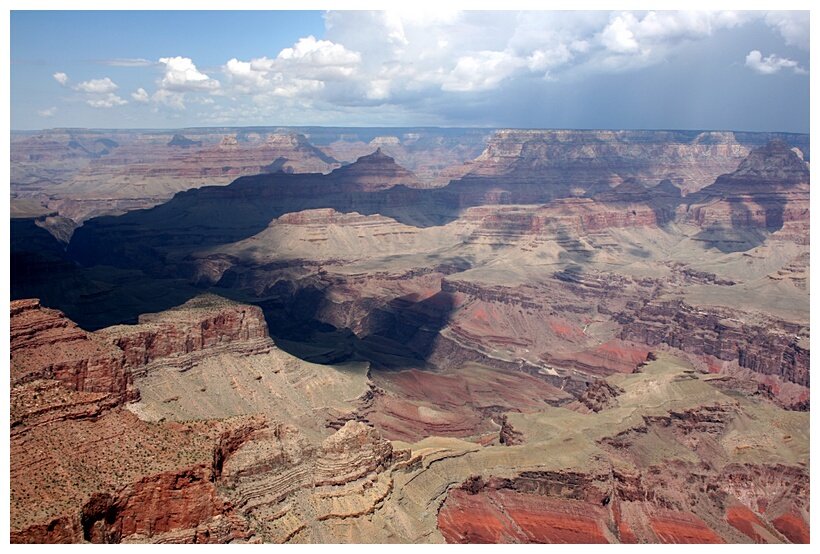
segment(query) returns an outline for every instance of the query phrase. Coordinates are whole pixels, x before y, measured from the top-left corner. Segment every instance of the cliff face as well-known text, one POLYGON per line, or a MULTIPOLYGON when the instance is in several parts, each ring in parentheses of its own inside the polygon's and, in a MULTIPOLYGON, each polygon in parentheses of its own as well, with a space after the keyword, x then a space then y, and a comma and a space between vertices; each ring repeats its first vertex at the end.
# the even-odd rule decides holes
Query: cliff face
POLYGON ((786 226, 794 233, 808 229, 809 217, 809 168, 799 155, 780 140, 773 140, 766 146, 753 151, 740 165, 736 171, 719 177, 714 183, 688 198, 689 206, 687 216, 698 225, 719 234, 721 229, 757 229, 776 231, 786 226))
POLYGON ((85 332, 58 311, 42 307, 37 299, 11 301, 10 321, 11 339, 11 385, 15 386, 42 379, 53 379, 61 382, 66 387, 74 391, 111 393, 122 402, 135 398, 136 392, 133 388, 131 376, 125 367, 125 359, 121 350, 94 335, 85 332))
POLYGON ((148 425, 123 408, 140 397, 132 379, 152 368, 190 366, 195 355, 226 351, 246 356, 272 348, 261 310, 206 295, 166 314, 149 314, 140 328, 87 333, 59 312, 42 307, 38 300, 20 300, 11 302, 11 450, 12 542, 42 543, 91 541, 99 543, 120 542, 124 540, 171 542, 224 542, 249 538, 246 521, 235 518, 230 505, 219 499, 214 482, 213 447, 208 433, 174 426, 148 425))
POLYGON ((673 300, 648 304, 634 316, 633 320, 626 323, 621 334, 622 338, 653 346, 663 343, 675 348, 696 354, 704 354, 726 361, 737 360, 738 365, 764 375, 775 375, 799 385, 809 388, 809 350, 800 346, 794 339, 809 332, 801 325, 775 320, 762 320, 751 323, 747 314, 737 313, 727 309, 713 312, 706 312, 673 300))
POLYGON ((191 366, 198 355, 213 355, 215 349, 248 354, 268 351, 272 345, 264 318, 259 307, 235 303, 215 295, 207 294, 197 297, 176 308, 156 314, 145 314, 140 317, 140 324, 131 326, 117 326, 100 330, 95 334, 105 337, 124 352, 125 362, 132 372, 141 373, 151 370, 151 363, 159 359, 165 365, 176 365, 182 368, 191 366))
POLYGON ((571 190, 585 190, 602 185, 615 186, 629 179, 655 183, 668 179, 687 194, 712 183, 718 175, 734 171, 751 150, 738 142, 732 133, 709 132, 700 133, 633 131, 502 130, 496 131, 482 155, 465 167, 465 176, 482 177, 503 176, 517 180, 528 174, 537 175, 555 190, 564 190, 564 197, 571 190))

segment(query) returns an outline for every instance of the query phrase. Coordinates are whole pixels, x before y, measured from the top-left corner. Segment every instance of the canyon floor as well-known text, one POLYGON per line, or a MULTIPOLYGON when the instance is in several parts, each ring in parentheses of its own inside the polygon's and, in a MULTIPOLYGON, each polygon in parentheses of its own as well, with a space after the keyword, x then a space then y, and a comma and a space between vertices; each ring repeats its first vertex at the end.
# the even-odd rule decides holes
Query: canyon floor
POLYGON ((11 543, 180 543, 808 543, 810 534, 809 136, 719 132, 262 128, 182 131, 58 131, 13 135, 11 223, 11 543))

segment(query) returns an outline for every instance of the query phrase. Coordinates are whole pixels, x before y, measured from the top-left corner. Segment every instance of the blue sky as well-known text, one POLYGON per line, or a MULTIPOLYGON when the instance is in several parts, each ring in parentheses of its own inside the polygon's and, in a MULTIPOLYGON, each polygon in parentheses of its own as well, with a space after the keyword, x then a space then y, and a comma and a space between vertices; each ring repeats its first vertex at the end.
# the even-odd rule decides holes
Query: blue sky
MULTIPOLYGON (((10 101, 12 130, 63 127, 118 128, 169 128, 224 125, 443 126, 708 129, 809 132, 809 12, 535 11, 307 11, 179 11, 10 11, 10 101)), ((32 3, 14 2, 12 8, 31 7, 32 3)))

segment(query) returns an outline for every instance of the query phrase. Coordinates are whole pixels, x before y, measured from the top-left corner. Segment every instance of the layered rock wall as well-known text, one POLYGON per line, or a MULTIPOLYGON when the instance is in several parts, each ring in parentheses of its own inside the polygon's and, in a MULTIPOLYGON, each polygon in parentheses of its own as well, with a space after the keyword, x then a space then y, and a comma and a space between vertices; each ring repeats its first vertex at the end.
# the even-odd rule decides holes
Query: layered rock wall
POLYGON ((234 303, 213 295, 202 295, 177 308, 156 314, 146 314, 140 317, 140 324, 132 326, 117 326, 101 330, 96 333, 107 338, 124 352, 125 362, 132 372, 144 373, 151 370, 151 363, 161 359, 163 363, 182 367, 190 366, 196 358, 197 353, 210 356, 215 348, 248 354, 268 351, 272 345, 261 309, 255 306, 234 303))
POLYGON ((542 176, 562 188, 584 190, 601 185, 615 186, 632 177, 653 185, 667 178, 685 192, 692 192, 712 183, 717 176, 734 171, 751 149, 738 142, 732 133, 721 132, 619 131, 530 130, 498 130, 482 155, 470 164, 469 175, 488 176, 501 173, 514 174, 537 169, 542 176))
POLYGON ((620 337, 651 346, 663 344, 694 354, 703 354, 727 361, 736 360, 740 366, 765 375, 776 375, 804 387, 809 387, 810 350, 799 346, 797 338, 806 332, 805 326, 780 320, 768 320, 748 324, 744 315, 727 309, 705 311, 678 301, 668 300, 648 303, 625 323, 620 337))
POLYGON ((133 389, 131 376, 126 367, 126 361, 122 351, 94 334, 86 333, 59 311, 43 307, 37 299, 11 301, 10 312, 11 387, 41 379, 55 379, 74 391, 111 393, 123 402, 137 398, 138 393, 133 389))

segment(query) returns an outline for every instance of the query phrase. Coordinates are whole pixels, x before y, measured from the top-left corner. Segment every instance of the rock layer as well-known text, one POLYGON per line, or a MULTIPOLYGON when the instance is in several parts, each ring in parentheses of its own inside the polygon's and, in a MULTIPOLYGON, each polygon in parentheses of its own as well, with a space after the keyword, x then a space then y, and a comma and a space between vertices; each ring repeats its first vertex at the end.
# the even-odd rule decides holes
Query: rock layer
POLYGON ((199 352, 207 356, 214 356, 214 349, 227 349, 233 352, 246 353, 266 352, 272 346, 261 310, 257 307, 234 303, 212 294, 205 294, 197 297, 177 308, 156 314, 145 314, 140 317, 138 325, 117 326, 97 331, 98 336, 105 337, 124 352, 125 362, 133 374, 151 371, 152 362, 159 359, 165 364, 177 365, 181 368, 190 367, 196 359, 199 352))
POLYGON ((242 355, 271 349, 265 323, 258 308, 243 306, 206 295, 170 313, 146 316, 158 326, 133 332, 123 328, 96 333, 85 333, 58 311, 42 307, 37 299, 11 302, 11 436, 12 542, 210 542, 245 540, 250 537, 245 519, 235 517, 231 505, 218 498, 214 478, 214 457, 208 430, 146 424, 122 407, 140 398, 133 384, 134 376, 151 364, 172 366, 190 352, 212 353, 226 347, 242 355))
POLYGON ((12 301, 10 310, 11 352, 11 385, 16 386, 40 379, 53 379, 59 381, 72 391, 111 393, 122 402, 134 399, 137 393, 132 386, 132 378, 126 367, 126 361, 122 351, 99 337, 84 331, 58 311, 44 308, 37 299, 12 301))

